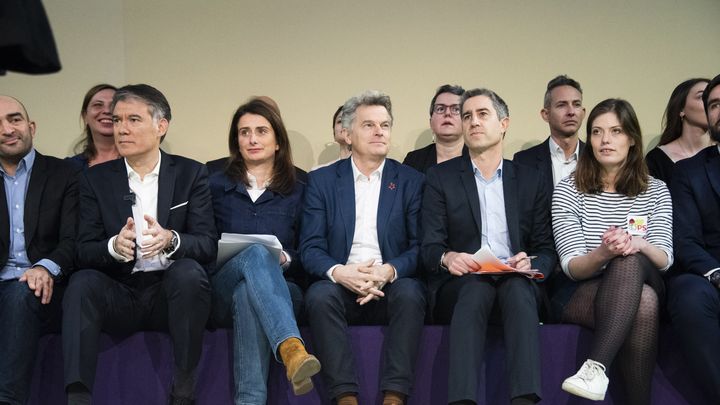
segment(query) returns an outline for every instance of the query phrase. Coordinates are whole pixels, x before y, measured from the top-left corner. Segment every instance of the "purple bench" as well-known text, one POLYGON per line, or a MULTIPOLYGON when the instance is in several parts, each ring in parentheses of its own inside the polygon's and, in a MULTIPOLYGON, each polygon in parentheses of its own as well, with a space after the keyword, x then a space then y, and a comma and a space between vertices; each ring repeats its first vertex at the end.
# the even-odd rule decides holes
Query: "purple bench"
MULTIPOLYGON (((106 405, 156 405, 165 403, 171 375, 172 355, 169 337, 165 333, 151 332, 140 332, 125 338, 102 336, 95 391, 95 403, 106 405)), ((541 325, 543 404, 588 404, 592 402, 568 395, 560 389, 562 380, 576 371, 587 355, 591 332, 572 325, 541 325)), ((409 404, 446 404, 448 363, 448 329, 441 326, 426 326, 424 330, 418 359, 414 392, 409 404)), ((215 405, 232 404, 232 384, 230 351, 232 341, 229 330, 206 332, 199 371, 198 394, 198 405, 215 405)), ((664 329, 660 343, 660 354, 653 381, 653 404, 680 405, 710 404, 714 402, 702 397, 689 376, 671 335, 664 329)), ((65 405, 65 396, 63 390, 61 340, 60 335, 49 335, 42 338, 33 380, 31 405, 65 405)), ((378 374, 384 329, 380 327, 352 327, 350 331, 356 357, 361 387, 360 402, 364 404, 379 403, 381 398, 378 388, 378 374)), ((505 372, 504 348, 500 329, 491 329, 479 390, 481 404, 509 404, 505 372)), ((278 363, 271 367, 269 382, 269 404, 329 404, 321 378, 314 378, 316 389, 304 396, 295 397, 286 382, 283 369, 278 363)), ((611 388, 606 400, 596 404, 622 404, 620 388, 611 374, 611 388)), ((302 330, 311 350, 312 346, 307 328, 302 330)))

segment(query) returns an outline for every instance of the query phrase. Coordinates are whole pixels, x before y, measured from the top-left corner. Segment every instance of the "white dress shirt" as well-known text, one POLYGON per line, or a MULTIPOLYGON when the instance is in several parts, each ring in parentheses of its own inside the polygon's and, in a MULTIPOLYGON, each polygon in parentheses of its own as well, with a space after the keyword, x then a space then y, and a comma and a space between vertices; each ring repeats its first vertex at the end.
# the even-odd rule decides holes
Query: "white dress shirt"
MULTIPOLYGON (((165 270, 172 264, 172 260, 163 252, 151 257, 143 258, 140 250, 144 240, 153 238, 149 235, 144 235, 141 233, 149 227, 143 216, 148 215, 157 220, 157 209, 158 183, 161 159, 161 155, 158 151, 160 155, 157 163, 151 172, 147 174, 141 179, 139 174, 124 160, 126 167, 129 187, 133 194, 135 200, 132 208, 133 218, 135 223, 136 243, 136 255, 137 259, 132 272, 145 271, 154 271, 165 270)), ((122 262, 126 262, 131 260, 119 254, 113 248, 115 240, 118 236, 115 236, 108 241, 108 251, 115 259, 122 262)))
POLYGON ((254 175, 249 172, 246 172, 249 184, 249 185, 246 189, 252 201, 256 202, 259 197, 263 194, 269 185, 269 181, 267 181, 263 184, 262 188, 258 187, 257 179, 254 175))
POLYGON ((549 144, 553 175, 553 185, 556 186, 561 180, 574 172, 576 167, 579 154, 579 140, 576 144, 575 152, 568 158, 565 158, 565 153, 561 147, 556 143, 552 137, 549 137, 549 144))
POLYGON ((358 263, 373 259, 376 265, 382 265, 382 255, 380 250, 377 229, 377 213, 380 195, 381 182, 385 161, 374 171, 368 177, 361 173, 351 157, 351 164, 353 173, 355 196, 355 226, 353 239, 348 259, 347 264, 358 263))
MULTIPOLYGON (((382 178, 385 161, 374 171, 368 176, 364 175, 357 167, 354 162, 352 155, 350 158, 354 182, 355 204, 355 223, 354 234, 348 259, 346 264, 360 263, 373 259, 375 267, 383 264, 377 230, 377 214, 379 202, 382 178)), ((331 272, 340 265, 335 265, 327 271, 328 278, 335 282, 331 272)), ((393 280, 398 276, 395 270, 393 280)))

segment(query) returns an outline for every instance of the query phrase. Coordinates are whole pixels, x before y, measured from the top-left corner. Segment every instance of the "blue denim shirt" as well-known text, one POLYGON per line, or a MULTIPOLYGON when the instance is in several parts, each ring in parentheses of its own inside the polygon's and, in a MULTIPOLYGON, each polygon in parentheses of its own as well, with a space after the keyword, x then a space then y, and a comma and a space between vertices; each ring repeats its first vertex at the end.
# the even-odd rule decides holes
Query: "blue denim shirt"
POLYGON ((224 232, 244 234, 271 234, 277 237, 286 253, 290 255, 292 261, 291 268, 286 271, 286 276, 300 270, 299 262, 300 258, 297 252, 300 222, 305 183, 300 180, 296 181, 293 191, 286 196, 267 189, 254 203, 250 197, 245 185, 230 179, 221 171, 217 171, 210 174, 209 181, 217 230, 220 234, 224 232))
POLYGON ((10 242, 8 260, 0 271, 0 281, 15 279, 19 278, 28 268, 35 266, 43 266, 55 277, 60 273, 60 266, 48 259, 43 259, 34 264, 30 263, 26 252, 24 228, 24 215, 25 199, 36 154, 33 148, 18 164, 14 176, 9 176, 0 165, 0 169, 4 182, 5 193, 8 210, 10 234, 10 242))

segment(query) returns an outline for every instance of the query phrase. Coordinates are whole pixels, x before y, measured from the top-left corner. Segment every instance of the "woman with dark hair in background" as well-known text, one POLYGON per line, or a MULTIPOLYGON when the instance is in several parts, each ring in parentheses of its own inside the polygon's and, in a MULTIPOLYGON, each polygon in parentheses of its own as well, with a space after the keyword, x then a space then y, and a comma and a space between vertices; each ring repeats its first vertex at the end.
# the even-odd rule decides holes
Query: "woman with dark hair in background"
POLYGON ((649 176, 643 157, 641 132, 633 107, 625 100, 609 99, 600 103, 591 111, 587 123, 587 143, 578 162, 575 173, 562 180, 555 189, 552 205, 553 231, 563 273, 559 275, 552 300, 555 316, 563 322, 577 324, 595 330, 589 358, 575 375, 566 379, 562 385, 563 390, 593 400, 603 400, 608 384, 606 371, 617 357, 620 374, 625 386, 627 403, 639 405, 650 404, 651 380, 656 358, 659 315, 659 306, 664 294, 661 273, 673 263, 672 236, 672 205, 668 190, 663 182, 649 176))
POLYGON ((311 377, 321 369, 317 359, 306 352, 296 322, 295 314, 300 312, 302 292, 296 283, 303 273, 296 248, 305 186, 304 173, 293 166, 289 139, 278 110, 259 98, 254 98, 239 107, 232 118, 228 140, 230 157, 225 168, 217 165, 210 175, 209 180, 217 229, 219 233, 263 234, 276 236, 283 248, 279 258, 273 256, 262 244, 255 244, 243 250, 220 267, 211 277, 213 292, 212 320, 223 326, 233 326, 234 351, 235 404, 265 404, 267 399, 266 384, 271 354, 284 363, 295 394, 300 395, 313 389, 311 377))
MULTIPOLYGON (((341 104, 337 109, 333 115, 332 125, 334 142, 338 144, 339 148, 339 154, 338 158, 326 163, 320 164, 311 168, 311 171, 315 170, 319 168, 328 166, 340 160, 348 158, 352 153, 352 146, 348 144, 342 131, 342 125, 341 123, 343 106, 341 104)), ((333 144, 331 143, 326 145, 326 147, 333 144)))
POLYGON ((677 161, 691 157, 701 150, 714 143, 707 131, 708 124, 702 100, 702 94, 710 80, 702 78, 693 78, 680 83, 672 92, 663 116, 663 131, 657 147, 653 148, 645 157, 650 175, 665 182, 669 186, 674 166, 677 161))
POLYGON ((116 88, 108 84, 98 84, 87 91, 83 100, 81 111, 81 116, 84 126, 84 137, 75 147, 76 151, 82 147, 82 152, 68 159, 80 165, 84 169, 94 165, 118 158, 119 156, 114 143, 111 104, 116 88))

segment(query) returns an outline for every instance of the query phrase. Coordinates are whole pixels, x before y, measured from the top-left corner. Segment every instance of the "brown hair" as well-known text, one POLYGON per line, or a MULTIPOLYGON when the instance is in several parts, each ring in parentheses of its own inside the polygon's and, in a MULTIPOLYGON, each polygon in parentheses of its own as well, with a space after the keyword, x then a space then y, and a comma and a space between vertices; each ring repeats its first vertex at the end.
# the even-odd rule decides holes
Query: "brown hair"
POLYGON ((239 150, 238 131, 238 123, 241 117, 246 114, 253 114, 262 116, 270 123, 274 133, 278 147, 274 160, 272 177, 268 188, 275 192, 286 195, 291 193, 295 185, 296 177, 295 169, 292 159, 291 148, 287 132, 279 113, 278 109, 260 98, 253 98, 238 108, 233 116, 230 126, 228 141, 229 155, 228 163, 225 172, 229 177, 248 186, 247 167, 239 150))
MULTIPOLYGON (((83 131, 84 137, 76 143, 74 149, 77 153, 78 150, 82 149, 81 153, 86 159, 91 160, 96 156, 97 152, 89 125, 86 122, 83 131)), ((104 90, 110 90, 117 91, 116 87, 109 84, 102 83, 94 86, 87 91, 84 97, 81 108, 80 116, 83 117, 87 110, 91 99, 98 93, 104 90)))
POLYGON ((672 92, 663 116, 663 130, 658 145, 664 145, 669 143, 682 136, 683 118, 679 115, 685 107, 687 98, 692 88, 699 83, 709 83, 710 79, 700 78, 693 78, 685 81, 679 84, 672 92))
POLYGON ((583 193, 594 194, 602 193, 606 185, 603 179, 602 167, 595 157, 591 143, 592 129, 595 119, 599 116, 606 113, 614 113, 618 119, 624 133, 634 141, 634 145, 630 146, 626 160, 616 178, 615 188, 617 192, 630 197, 634 197, 646 191, 648 186, 649 178, 648 170, 643 157, 643 145, 641 132, 638 120, 633 108, 627 101, 620 99, 606 99, 594 107, 590 113, 586 124, 587 136, 587 145, 584 149, 578 161, 575 173, 575 184, 578 190, 583 193))

